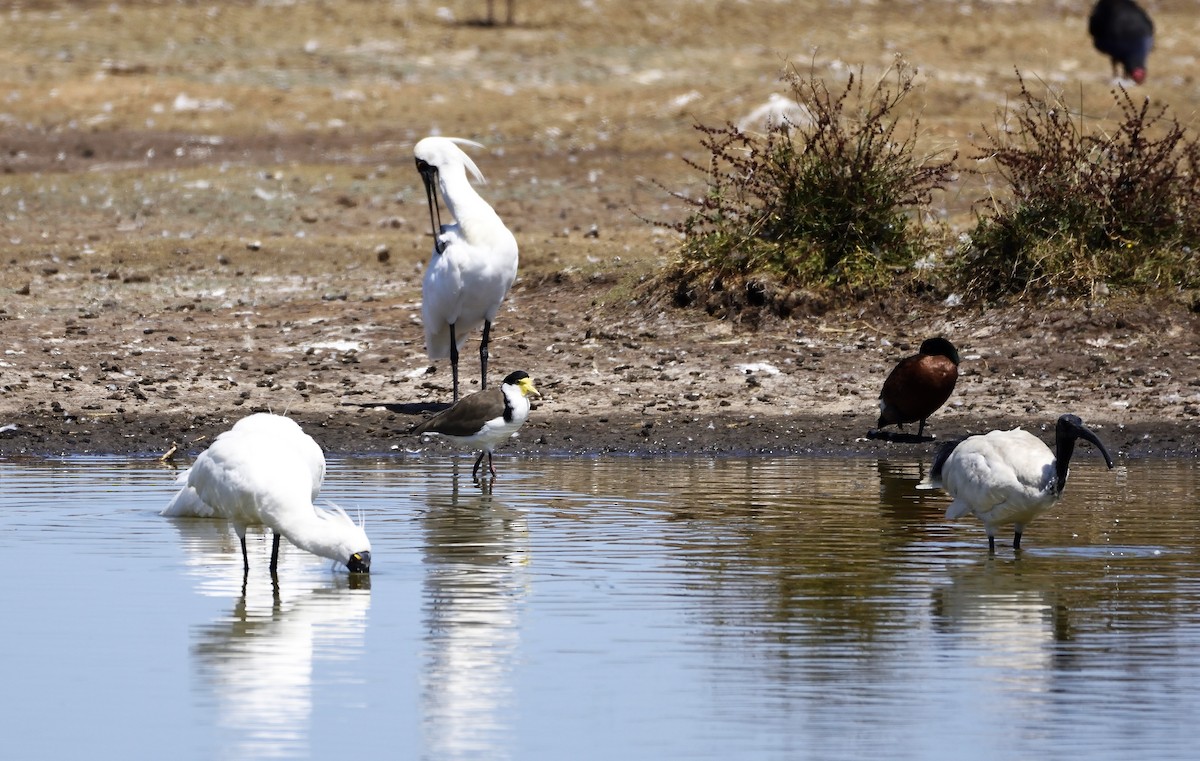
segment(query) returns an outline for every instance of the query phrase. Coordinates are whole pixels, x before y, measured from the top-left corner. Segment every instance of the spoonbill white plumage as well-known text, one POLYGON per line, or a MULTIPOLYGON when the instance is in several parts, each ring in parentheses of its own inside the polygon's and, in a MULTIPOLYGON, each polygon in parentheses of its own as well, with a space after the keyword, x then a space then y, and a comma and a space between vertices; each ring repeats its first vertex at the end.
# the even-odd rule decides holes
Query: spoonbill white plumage
POLYGON ((880 413, 877 424, 878 428, 894 424, 901 427, 905 424, 919 421, 918 438, 922 437, 927 418, 947 401, 956 386, 960 358, 956 348, 949 340, 939 336, 922 341, 918 352, 899 361, 885 380, 879 398, 880 413))
POLYGON ((971 512, 984 523, 989 542, 989 550, 995 552, 995 527, 1013 524, 1015 529, 1013 548, 1019 549, 1024 527, 1037 516, 1050 508, 1059 500, 1066 484, 1069 464, 1077 439, 1082 438, 1096 445, 1110 469, 1115 465, 1101 440, 1074 415, 1064 414, 1057 420, 1054 453, 1034 435, 1019 428, 1007 431, 994 431, 947 443, 939 449, 929 475, 918 487, 924 489, 942 488, 954 498, 945 514, 953 520, 971 512))
POLYGON ((425 186, 435 241, 431 259, 424 276, 422 310, 427 352, 430 359, 450 358, 453 378, 453 401, 459 401, 458 355, 470 332, 483 325, 480 352, 482 390, 487 388, 488 345, 493 321, 516 276, 518 264, 518 248, 516 239, 493 209, 473 188, 467 177, 467 171, 480 182, 485 182, 482 173, 459 145, 483 147, 473 141, 435 136, 422 139, 414 148, 415 163, 425 186), (455 224, 441 225, 439 193, 455 220, 455 224))
POLYGON ((259 412, 242 419, 216 439, 177 480, 182 487, 161 514, 174 517, 224 518, 231 521, 240 539, 245 571, 249 570, 245 536, 248 525, 267 525, 273 532, 270 572, 276 574, 281 535, 301 549, 345 564, 352 573, 368 573, 370 565, 370 543, 363 529, 338 508, 328 512, 313 505, 323 482, 325 462, 321 447, 290 418, 259 412))
POLYGON ((541 396, 526 371, 516 371, 505 377, 499 389, 477 392, 467 396, 449 408, 413 427, 410 433, 415 434, 431 433, 443 436, 457 445, 470 450, 481 449, 472 471, 472 478, 476 477, 485 453, 488 458, 488 467, 492 476, 497 475, 491 458, 495 447, 509 438, 523 425, 530 411, 529 395, 541 396))

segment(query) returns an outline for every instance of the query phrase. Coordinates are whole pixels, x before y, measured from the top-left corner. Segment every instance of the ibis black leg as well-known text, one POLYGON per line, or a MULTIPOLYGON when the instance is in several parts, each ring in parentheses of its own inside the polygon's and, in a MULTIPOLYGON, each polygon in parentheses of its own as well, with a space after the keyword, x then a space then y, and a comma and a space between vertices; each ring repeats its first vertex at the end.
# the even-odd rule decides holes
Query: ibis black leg
POLYGON ((995 540, 994 536, 989 534, 988 536, 989 546, 989 554, 995 554, 995 540))
POLYGON ((1014 535, 1013 547, 1016 551, 1020 549, 1020 544, 1022 536, 1022 531, 1016 531, 1014 535))
POLYGON ((273 532, 273 541, 271 558, 269 567, 272 575, 276 575, 277 569, 280 542, 280 534, 276 532, 273 532))
POLYGON ((248 573, 249 569, 248 556, 245 535, 240 535, 240 541, 244 564, 244 572, 248 573))
POLYGON ((484 324, 480 349, 481 373, 481 389, 486 389, 487 385, 487 369, 489 354, 488 349, 491 325, 490 321, 485 320, 484 324))
POLYGON ((450 356, 452 368, 453 396, 453 402, 457 402, 459 397, 458 368, 458 364, 459 354, 457 346, 454 323, 449 326, 450 340, 450 356))
POLYGON ((485 454, 486 454, 486 450, 482 450, 476 460, 472 471, 472 475, 473 479, 478 480, 478 472, 483 459, 485 454))

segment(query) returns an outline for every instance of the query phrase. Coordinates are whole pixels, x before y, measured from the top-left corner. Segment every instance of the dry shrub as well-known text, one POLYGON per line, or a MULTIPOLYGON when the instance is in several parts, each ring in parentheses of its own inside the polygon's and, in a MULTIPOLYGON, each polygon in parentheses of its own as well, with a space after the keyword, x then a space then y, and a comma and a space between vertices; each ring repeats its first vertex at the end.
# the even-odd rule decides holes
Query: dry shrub
POLYGON ((785 314, 801 302, 827 299, 811 292, 861 292, 893 287, 897 276, 925 252, 928 236, 917 215, 949 178, 953 161, 917 155, 919 122, 902 108, 913 89, 914 70, 900 60, 871 87, 864 86, 862 72, 851 76, 842 89, 832 91, 812 72, 802 75, 792 68, 785 76, 793 97, 812 117, 798 124, 783 120, 768 124, 765 133, 747 132, 730 123, 720 127, 697 125, 703 148, 710 154, 706 164, 684 159, 690 166, 704 174, 706 190, 699 199, 672 192, 691 209, 684 221, 666 224, 684 236, 677 259, 664 276, 678 306, 700 303, 711 313, 723 313, 748 307, 765 307, 785 314))
POLYGON ((1141 288, 1169 285, 1191 287, 1200 284, 1200 271, 1194 251, 1200 227, 1200 146, 1162 106, 1152 106, 1148 98, 1138 106, 1123 88, 1112 93, 1120 115, 1110 132, 1086 123, 1081 115, 1067 107, 1059 93, 1032 94, 1018 71, 1020 90, 1016 105, 1001 115, 1001 127, 985 131, 987 142, 977 158, 991 162, 1006 188, 1002 196, 986 199, 976 205, 977 223, 956 265, 966 295, 979 299, 1051 294, 1070 297, 1091 295, 1099 285, 1141 288))

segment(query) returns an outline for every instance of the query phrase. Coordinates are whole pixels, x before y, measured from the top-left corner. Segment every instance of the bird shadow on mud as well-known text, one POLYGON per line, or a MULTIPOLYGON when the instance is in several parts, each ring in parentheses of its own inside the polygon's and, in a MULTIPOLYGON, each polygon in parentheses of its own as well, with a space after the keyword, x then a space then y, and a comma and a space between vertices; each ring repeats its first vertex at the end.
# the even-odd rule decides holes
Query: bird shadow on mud
POLYGON ((408 415, 421 415, 440 412, 450 407, 452 403, 440 402, 422 402, 400 403, 374 402, 343 402, 343 406, 366 408, 381 408, 390 412, 408 415))
POLYGON ((937 440, 935 436, 927 435, 920 435, 902 432, 884 431, 877 429, 869 429, 866 435, 868 439, 874 439, 897 443, 925 443, 932 442, 937 440))

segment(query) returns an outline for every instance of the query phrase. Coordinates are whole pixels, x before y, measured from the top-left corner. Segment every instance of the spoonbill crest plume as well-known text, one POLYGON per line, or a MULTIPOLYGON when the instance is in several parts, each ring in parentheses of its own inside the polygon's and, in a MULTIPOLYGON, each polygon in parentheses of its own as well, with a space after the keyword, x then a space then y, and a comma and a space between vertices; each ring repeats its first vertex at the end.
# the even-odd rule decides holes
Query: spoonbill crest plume
POLYGON ((272 529, 273 539, 270 572, 276 574, 281 535, 303 550, 340 562, 353 573, 369 573, 370 543, 363 528, 338 508, 328 512, 313 505, 321 487, 326 469, 321 447, 290 418, 261 412, 242 419, 216 439, 177 480, 181 488, 161 515, 175 517, 223 518, 231 521, 240 539, 245 571, 250 570, 245 539, 247 526, 262 525, 272 529))
POLYGON ((457 445, 470 450, 481 449, 471 472, 475 479, 485 454, 487 455, 490 474, 494 479, 496 472, 492 459, 494 448, 509 438, 523 425, 530 412, 530 395, 541 396, 528 374, 523 371, 516 371, 505 377, 499 389, 477 392, 467 396, 449 408, 413 427, 411 434, 429 433, 441 435, 457 445))
POLYGON ((1054 453, 1035 435, 1018 428, 1008 431, 994 431, 946 443, 937 453, 929 475, 918 487, 922 489, 942 488, 954 498, 945 514, 953 520, 971 512, 984 523, 989 542, 989 551, 995 552, 995 527, 1013 524, 1015 529, 1013 548, 1019 549, 1024 527, 1037 516, 1051 508, 1059 500, 1066 485, 1069 464, 1077 439, 1082 438, 1096 445, 1110 469, 1115 465, 1101 440, 1074 415, 1064 414, 1057 420, 1054 453))
POLYGON ((436 136, 422 139, 414 148, 415 163, 425 186, 435 241, 431 259, 424 275, 422 310, 427 352, 430 359, 450 358, 453 378, 453 402, 459 400, 458 355, 469 333, 482 326, 480 350, 481 390, 487 387, 488 344, 493 321, 516 276, 518 264, 518 249, 516 239, 493 209, 469 183, 467 172, 482 184, 484 177, 473 161, 459 146, 484 147, 474 141, 436 136), (441 224, 439 195, 455 219, 455 224, 441 224))

